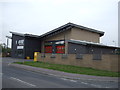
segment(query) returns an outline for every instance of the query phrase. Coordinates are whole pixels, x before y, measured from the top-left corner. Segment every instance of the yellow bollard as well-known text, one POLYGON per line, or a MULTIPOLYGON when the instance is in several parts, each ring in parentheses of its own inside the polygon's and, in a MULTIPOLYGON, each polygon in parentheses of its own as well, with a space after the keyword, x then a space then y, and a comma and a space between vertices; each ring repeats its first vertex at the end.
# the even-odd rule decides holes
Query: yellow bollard
POLYGON ((29 55, 28 57, 27 55, 26 59, 30 59, 29 55))
POLYGON ((34 61, 37 61, 37 57, 39 52, 34 52, 34 61))

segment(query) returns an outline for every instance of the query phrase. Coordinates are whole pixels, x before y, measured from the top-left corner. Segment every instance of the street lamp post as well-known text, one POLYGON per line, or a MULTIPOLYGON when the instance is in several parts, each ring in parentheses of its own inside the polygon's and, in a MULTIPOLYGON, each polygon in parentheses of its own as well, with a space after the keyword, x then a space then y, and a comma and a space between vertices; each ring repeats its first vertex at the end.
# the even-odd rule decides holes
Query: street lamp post
POLYGON ((6 53, 8 55, 9 55, 8 51, 9 39, 12 39, 12 37, 8 36, 6 36, 7 40, 6 50, 7 48, 6 53))

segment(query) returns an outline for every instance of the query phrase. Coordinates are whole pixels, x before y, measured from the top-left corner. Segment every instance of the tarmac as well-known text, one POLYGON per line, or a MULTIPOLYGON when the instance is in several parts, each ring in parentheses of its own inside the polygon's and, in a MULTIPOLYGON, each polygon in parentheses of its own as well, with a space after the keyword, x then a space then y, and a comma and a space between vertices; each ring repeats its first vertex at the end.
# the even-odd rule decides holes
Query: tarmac
POLYGON ((59 71, 48 69, 34 67, 25 65, 17 64, 10 63, 9 65, 14 67, 21 68, 26 70, 30 70, 31 71, 40 73, 54 76, 65 78, 69 79, 78 80, 78 79, 81 80, 89 80, 104 81, 119 82, 118 77, 112 77, 98 76, 87 75, 79 74, 70 73, 59 71))

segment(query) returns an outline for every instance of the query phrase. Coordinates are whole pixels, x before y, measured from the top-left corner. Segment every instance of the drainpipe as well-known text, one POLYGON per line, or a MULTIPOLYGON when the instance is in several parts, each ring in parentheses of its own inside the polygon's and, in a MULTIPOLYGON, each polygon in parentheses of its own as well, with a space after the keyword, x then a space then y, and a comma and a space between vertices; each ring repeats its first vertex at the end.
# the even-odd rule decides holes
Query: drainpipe
POLYGON ((64 39, 65 47, 64 51, 66 55, 67 53, 66 48, 69 48, 66 46, 68 46, 65 35, 65 32, 64 34, 64 39))

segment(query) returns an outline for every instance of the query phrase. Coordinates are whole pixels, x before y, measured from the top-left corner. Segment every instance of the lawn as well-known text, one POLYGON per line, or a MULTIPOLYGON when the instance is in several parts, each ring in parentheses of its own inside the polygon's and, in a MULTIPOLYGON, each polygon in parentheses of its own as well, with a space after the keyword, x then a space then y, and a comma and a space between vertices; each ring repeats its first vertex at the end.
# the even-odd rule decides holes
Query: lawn
POLYGON ((32 61, 32 62, 25 61, 24 63, 22 62, 16 62, 14 63, 21 64, 22 64, 36 67, 49 69, 61 71, 70 73, 83 74, 87 75, 102 76, 116 77, 120 77, 120 72, 114 72, 102 70, 100 70, 89 68, 76 66, 68 65, 54 64, 42 62, 36 62, 32 61))

